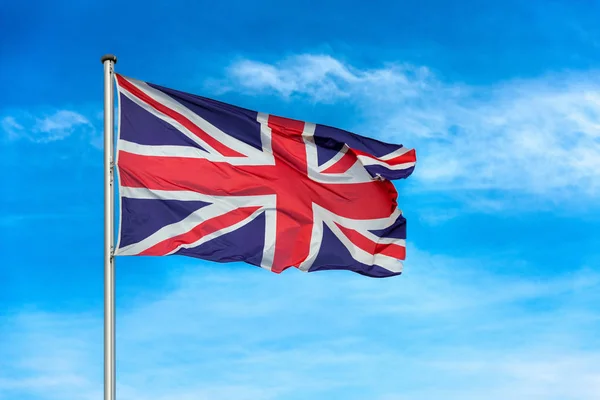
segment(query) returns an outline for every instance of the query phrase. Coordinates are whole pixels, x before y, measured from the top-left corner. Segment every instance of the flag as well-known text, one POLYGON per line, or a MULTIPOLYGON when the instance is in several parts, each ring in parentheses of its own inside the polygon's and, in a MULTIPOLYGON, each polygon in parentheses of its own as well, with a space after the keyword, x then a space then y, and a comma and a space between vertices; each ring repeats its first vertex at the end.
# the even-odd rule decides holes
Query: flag
POLYGON ((115 255, 161 256, 180 255, 219 262, 244 262, 278 273, 292 266, 306 272, 326 270, 348 270, 371 277, 386 277, 400 274, 405 256, 406 221, 397 205, 397 191, 390 180, 406 178, 413 172, 416 160, 415 151, 398 144, 389 144, 332 127, 263 113, 116 74, 119 122, 116 163, 119 187, 119 232, 115 255))

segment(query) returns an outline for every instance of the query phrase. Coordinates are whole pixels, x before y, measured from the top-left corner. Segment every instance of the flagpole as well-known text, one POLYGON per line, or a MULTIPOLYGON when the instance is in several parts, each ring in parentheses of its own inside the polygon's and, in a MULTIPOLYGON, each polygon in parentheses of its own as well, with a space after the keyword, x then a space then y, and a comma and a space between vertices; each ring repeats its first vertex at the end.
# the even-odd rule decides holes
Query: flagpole
POLYGON ((113 87, 114 65, 117 60, 115 56, 109 54, 104 56, 100 59, 104 66, 104 400, 116 400, 115 377, 115 264, 113 255, 114 237, 114 198, 113 179, 114 159, 113 155, 114 117, 114 96, 113 87))

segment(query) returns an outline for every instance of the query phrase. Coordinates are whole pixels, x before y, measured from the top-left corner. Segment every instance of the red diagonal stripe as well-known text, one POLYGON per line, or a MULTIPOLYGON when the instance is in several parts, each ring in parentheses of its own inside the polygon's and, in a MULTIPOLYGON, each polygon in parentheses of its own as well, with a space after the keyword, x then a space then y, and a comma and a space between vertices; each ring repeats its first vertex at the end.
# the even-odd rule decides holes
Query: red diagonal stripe
POLYGON ((130 93, 151 106, 160 112, 174 119, 222 155, 226 157, 245 157, 244 155, 224 145, 209 135, 199 127, 187 118, 181 114, 159 102, 153 99, 145 93, 137 88, 123 77, 117 74, 117 80, 120 86, 127 90, 130 93))
POLYGON ((243 207, 217 217, 207 220, 196 226, 189 231, 161 242, 141 252, 140 255, 147 255, 156 256, 165 255, 176 249, 179 245, 185 245, 193 243, 203 237, 242 221, 248 217, 261 207, 243 207))
POLYGON ((352 167, 357 160, 356 156, 350 151, 347 151, 342 157, 342 158, 322 172, 325 173, 343 173, 347 171, 351 167, 352 167))
POLYGON ((366 237, 355 230, 344 227, 336 223, 336 224, 353 244, 370 254, 380 254, 402 260, 404 260, 406 255, 406 247, 395 244, 388 244, 376 243, 366 237))
POLYGON ((395 165, 407 163, 416 162, 416 150, 412 149, 401 155, 392 159, 388 160, 383 160, 363 151, 352 149, 352 151, 357 155, 363 156, 374 159, 378 160, 389 165, 395 165))

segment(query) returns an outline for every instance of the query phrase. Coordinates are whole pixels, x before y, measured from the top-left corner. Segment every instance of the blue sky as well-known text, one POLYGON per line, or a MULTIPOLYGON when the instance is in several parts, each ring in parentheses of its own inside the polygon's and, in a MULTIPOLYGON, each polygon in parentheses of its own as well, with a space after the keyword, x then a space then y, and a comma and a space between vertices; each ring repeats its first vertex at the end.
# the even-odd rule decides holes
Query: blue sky
POLYGON ((600 391, 600 134, 600 3, 595 1, 444 2, 429 0, 361 3, 303 1, 110 3, 6 3, 0 14, 0 138, 4 176, 0 237, 4 251, 0 272, 0 399, 99 399, 102 392, 102 206, 102 55, 110 51, 118 56, 117 70, 125 75, 258 110, 331 125, 417 149, 419 160, 413 176, 396 184, 408 226, 408 253, 403 276, 380 280, 335 271, 309 274, 289 270, 279 276, 245 264, 215 264, 181 257, 117 259, 118 394, 120 399, 380 399, 595 399, 600 391))

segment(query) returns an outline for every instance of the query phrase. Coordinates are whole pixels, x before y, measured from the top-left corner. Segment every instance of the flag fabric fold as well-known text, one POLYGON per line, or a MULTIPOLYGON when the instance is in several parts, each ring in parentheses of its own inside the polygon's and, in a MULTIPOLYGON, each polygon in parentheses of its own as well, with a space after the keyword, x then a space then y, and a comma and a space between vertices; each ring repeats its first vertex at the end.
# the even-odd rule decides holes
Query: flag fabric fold
POLYGON ((386 277, 400 274, 405 257, 406 221, 398 207, 396 190, 390 180, 410 177, 416 162, 415 151, 398 144, 389 144, 332 127, 263 113, 130 78, 116 74, 119 99, 119 128, 116 164, 119 187, 119 235, 115 255, 181 255, 219 262, 241 261, 279 273, 291 266, 309 272, 324 270, 348 270, 371 277, 386 277))

